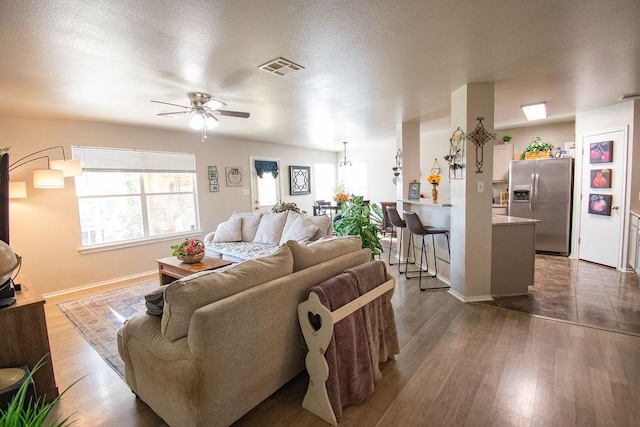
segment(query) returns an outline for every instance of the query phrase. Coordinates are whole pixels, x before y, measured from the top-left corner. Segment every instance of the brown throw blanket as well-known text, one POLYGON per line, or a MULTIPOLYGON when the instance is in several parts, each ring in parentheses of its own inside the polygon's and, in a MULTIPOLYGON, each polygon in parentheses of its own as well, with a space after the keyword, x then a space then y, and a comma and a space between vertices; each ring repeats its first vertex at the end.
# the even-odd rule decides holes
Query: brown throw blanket
MULTIPOLYGON (((357 310, 334 325, 334 331, 329 345, 325 353, 325 358, 329 366, 329 375, 326 385, 329 398, 337 421, 341 421, 343 417, 342 406, 358 403, 364 400, 373 393, 374 389, 373 369, 366 335, 362 310, 357 310)), ((311 288, 310 291, 317 294, 321 303, 332 311, 355 299, 359 296, 356 281, 353 275, 348 273, 343 273, 311 288)))
MULTIPOLYGON (((379 363, 385 361, 393 355, 399 354, 399 345, 395 320, 394 311, 391 300, 393 293, 392 289, 362 308, 367 335, 367 339, 370 351, 371 362, 373 369, 374 381, 378 381, 382 375, 379 369, 379 363)), ((345 271, 355 277, 358 287, 359 295, 363 295, 388 280, 386 266, 383 261, 372 261, 345 271)))

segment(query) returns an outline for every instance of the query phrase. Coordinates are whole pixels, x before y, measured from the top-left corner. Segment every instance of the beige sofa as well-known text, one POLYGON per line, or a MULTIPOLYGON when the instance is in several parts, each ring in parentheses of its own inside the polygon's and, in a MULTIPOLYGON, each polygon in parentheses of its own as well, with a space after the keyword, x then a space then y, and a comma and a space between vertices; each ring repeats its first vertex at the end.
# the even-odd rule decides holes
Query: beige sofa
POLYGON ((273 255, 245 261, 220 270, 195 274, 167 285, 164 291, 164 310, 161 317, 148 315, 137 316, 128 321, 118 334, 118 348, 125 365, 126 381, 133 391, 171 426, 224 426, 233 423, 281 387, 304 369, 305 350, 297 316, 297 305, 306 298, 310 287, 337 275, 345 270, 369 261, 371 257, 370 249, 361 249, 360 237, 339 237, 305 245, 290 240, 273 255))

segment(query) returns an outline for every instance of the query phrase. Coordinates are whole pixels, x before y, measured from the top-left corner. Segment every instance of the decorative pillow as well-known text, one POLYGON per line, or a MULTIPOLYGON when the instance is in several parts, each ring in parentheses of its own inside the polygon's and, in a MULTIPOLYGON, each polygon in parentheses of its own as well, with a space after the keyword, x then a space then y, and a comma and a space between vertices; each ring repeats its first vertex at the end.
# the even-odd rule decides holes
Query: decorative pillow
POLYGON ((287 219, 287 211, 279 213, 265 213, 263 214, 255 236, 253 242, 263 243, 278 246, 280 241, 285 223, 287 219))
POLYGON ((323 237, 329 236, 331 235, 330 230, 331 222, 331 218, 325 215, 315 216, 307 217, 307 219, 318 227, 318 230, 315 234, 310 240, 317 240, 323 237))
POLYGON ((315 235, 318 230, 317 226, 302 216, 298 216, 290 225, 288 220, 284 229, 280 243, 281 244, 285 243, 289 240, 294 240, 301 243, 306 243, 315 235))
POLYGON ((262 213, 257 213, 245 212, 241 213, 235 212, 230 218, 242 218, 241 232, 242 236, 242 241, 247 242, 252 242, 256 234, 262 215, 262 213))
POLYGON ((147 314, 157 316, 162 316, 164 303, 164 287, 162 287, 146 295, 145 296, 145 303, 147 310, 146 309, 147 314))
POLYGON ((242 239, 241 229, 242 219, 238 217, 234 218, 232 217, 227 221, 223 223, 219 224, 214 235, 213 242, 234 242, 241 241, 242 239))

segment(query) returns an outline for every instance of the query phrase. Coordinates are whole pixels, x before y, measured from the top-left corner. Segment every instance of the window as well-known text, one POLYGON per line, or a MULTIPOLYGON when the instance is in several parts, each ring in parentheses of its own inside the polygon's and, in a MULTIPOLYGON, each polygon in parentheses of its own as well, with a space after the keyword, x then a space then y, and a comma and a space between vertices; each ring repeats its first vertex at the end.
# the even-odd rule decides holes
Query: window
POLYGON ((343 166, 338 169, 338 175, 339 181, 343 183, 347 192, 349 195, 353 194, 357 196, 362 196, 366 199, 368 198, 367 175, 367 162, 354 162, 352 166, 343 166))
POLYGON ((83 167, 83 175, 75 178, 83 247, 112 245, 135 241, 142 241, 194 231, 199 228, 195 168, 195 156, 191 154, 85 147, 72 147, 73 159, 79 159, 83 167))
POLYGON ((334 164, 319 163, 315 163, 313 169, 315 173, 315 178, 313 179, 315 194, 315 199, 318 200, 332 201, 334 196, 334 192, 336 184, 336 173, 334 164))

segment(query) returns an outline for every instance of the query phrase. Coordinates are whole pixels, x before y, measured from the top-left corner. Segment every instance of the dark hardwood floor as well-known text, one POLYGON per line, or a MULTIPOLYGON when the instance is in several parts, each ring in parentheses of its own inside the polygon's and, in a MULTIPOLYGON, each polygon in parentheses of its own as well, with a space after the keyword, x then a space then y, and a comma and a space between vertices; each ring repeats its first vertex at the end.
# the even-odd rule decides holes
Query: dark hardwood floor
MULTIPOLYGON (((480 426, 525 425, 538 426, 637 425, 640 416, 640 337, 622 333, 546 319, 504 309, 460 302, 446 292, 419 292, 416 281, 398 277, 395 266, 389 269, 399 280, 393 297, 402 354, 382 367, 383 378, 377 383, 375 394, 362 404, 346 407, 341 425, 386 426, 480 426)), ((135 398, 126 385, 107 365, 76 331, 54 304, 62 300, 75 298, 79 295, 70 295, 64 298, 49 299, 46 308, 55 374, 60 390, 84 376, 64 397, 55 414, 63 416, 71 415, 78 426, 161 426, 165 425, 146 405, 135 398)), ((301 374, 237 422, 238 426, 322 426, 329 425, 300 407, 308 377, 301 374)))

